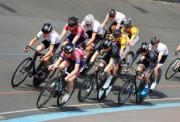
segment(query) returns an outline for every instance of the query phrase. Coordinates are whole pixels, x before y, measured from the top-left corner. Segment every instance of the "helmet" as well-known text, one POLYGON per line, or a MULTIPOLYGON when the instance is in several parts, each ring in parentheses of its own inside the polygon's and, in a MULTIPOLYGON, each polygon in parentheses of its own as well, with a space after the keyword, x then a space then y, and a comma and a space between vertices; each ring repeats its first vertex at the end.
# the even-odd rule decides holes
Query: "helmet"
POLYGON ((113 38, 114 37, 117 38, 122 34, 121 30, 117 29, 112 33, 113 38))
POLYGON ((50 33, 51 32, 53 28, 51 24, 49 23, 45 23, 42 28, 41 31, 44 33, 50 33))
POLYGON ((154 45, 160 42, 160 39, 157 37, 153 37, 150 42, 153 46, 154 45))
POLYGON ((115 17, 116 13, 115 9, 111 9, 109 12, 109 16, 111 17, 115 17))
POLYGON ((147 52, 149 48, 149 44, 145 42, 144 41, 141 45, 140 50, 142 52, 147 52))
POLYGON ((93 23, 95 19, 93 15, 94 14, 87 14, 84 19, 86 25, 91 26, 93 23))
POLYGON ((75 16, 71 16, 73 17, 69 17, 67 22, 68 24, 68 26, 72 27, 78 24, 79 23, 79 19, 75 16))
POLYGON ((104 47, 102 48, 107 48, 111 47, 112 43, 112 41, 107 39, 108 40, 104 40, 102 46, 104 47))
POLYGON ((132 21, 130 17, 129 20, 128 18, 125 22, 124 20, 124 27, 127 28, 131 27, 132 25, 132 21))
POLYGON ((62 51, 66 52, 64 53, 69 53, 73 52, 75 48, 74 44, 73 44, 69 42, 70 43, 65 44, 62 48, 62 51))

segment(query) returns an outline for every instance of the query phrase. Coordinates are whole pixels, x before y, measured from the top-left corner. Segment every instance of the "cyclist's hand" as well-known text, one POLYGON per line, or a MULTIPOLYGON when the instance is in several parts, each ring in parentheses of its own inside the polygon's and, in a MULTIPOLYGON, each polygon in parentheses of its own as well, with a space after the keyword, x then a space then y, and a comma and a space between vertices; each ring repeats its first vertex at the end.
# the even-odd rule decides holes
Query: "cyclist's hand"
POLYGON ((66 80, 64 81, 69 81, 69 75, 68 75, 64 78, 66 80))
POLYGON ((24 49, 24 52, 28 52, 29 48, 27 45, 24 49))
POLYGON ((53 71, 58 67, 53 65, 55 64, 53 64, 49 66, 48 69, 49 71, 53 71))

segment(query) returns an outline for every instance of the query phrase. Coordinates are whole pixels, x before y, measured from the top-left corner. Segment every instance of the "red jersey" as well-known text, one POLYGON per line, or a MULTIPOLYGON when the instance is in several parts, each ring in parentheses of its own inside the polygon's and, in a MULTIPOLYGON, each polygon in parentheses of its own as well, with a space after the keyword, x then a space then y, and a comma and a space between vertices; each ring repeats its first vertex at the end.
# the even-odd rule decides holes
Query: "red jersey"
POLYGON ((78 26, 72 31, 70 31, 69 28, 68 24, 67 23, 64 27, 64 30, 68 31, 68 29, 75 37, 77 35, 81 37, 82 36, 84 36, 84 32, 83 28, 79 23, 78 26))

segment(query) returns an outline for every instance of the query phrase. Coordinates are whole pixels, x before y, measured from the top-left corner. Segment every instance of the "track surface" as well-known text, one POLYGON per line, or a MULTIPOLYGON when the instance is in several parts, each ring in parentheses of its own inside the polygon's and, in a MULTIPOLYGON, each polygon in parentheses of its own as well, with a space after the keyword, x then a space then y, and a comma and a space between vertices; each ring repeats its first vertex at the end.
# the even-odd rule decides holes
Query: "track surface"
MULTIPOLYGON (((31 79, 27 80, 25 84, 16 89, 13 89, 10 84, 10 80, 14 70, 20 61, 21 61, 31 53, 25 54, 22 50, 27 43, 39 30, 44 22, 50 22, 54 25, 54 29, 60 32, 69 16, 75 15, 81 19, 88 13, 93 13, 99 21, 103 21, 106 13, 109 9, 114 8, 121 11, 134 20, 134 23, 140 28, 140 41, 148 41, 154 35, 159 35, 163 43, 168 44, 170 55, 163 68, 163 74, 160 85, 155 92, 153 98, 148 98, 143 107, 150 106, 157 106, 162 103, 176 103, 175 107, 173 107, 169 104, 166 105, 167 108, 144 109, 140 110, 134 109, 129 108, 134 111, 112 111, 111 113, 91 115, 91 116, 75 117, 52 120, 53 121, 72 121, 74 120, 79 122, 84 121, 119 121, 120 119, 123 121, 132 121, 136 122, 145 121, 160 121, 158 122, 170 121, 179 122, 179 117, 180 107, 176 107, 180 102, 180 81, 179 77, 173 78, 169 80, 165 80, 164 75, 166 68, 175 57, 173 56, 173 52, 178 44, 180 44, 180 26, 179 22, 180 18, 180 4, 174 3, 155 2, 150 0, 91 0, 91 2, 87 0, 77 0, 79 1, 71 0, 35 0, 0 0, 0 43, 1 41, 0 50, 0 121, 3 120, 21 117, 25 117, 31 115, 43 114, 59 112, 73 111, 77 112, 97 108, 103 108, 101 113, 105 113, 104 108, 112 108, 113 106, 117 106, 117 91, 114 90, 103 103, 98 103, 95 99, 95 93, 90 97, 93 98, 83 103, 79 103, 77 99, 77 89, 70 101, 62 108, 55 107, 56 103, 52 103, 54 108, 43 110, 36 109, 36 100, 39 92, 34 90, 32 86, 31 79)), ((116 83, 117 86, 122 84, 122 80, 116 83)))

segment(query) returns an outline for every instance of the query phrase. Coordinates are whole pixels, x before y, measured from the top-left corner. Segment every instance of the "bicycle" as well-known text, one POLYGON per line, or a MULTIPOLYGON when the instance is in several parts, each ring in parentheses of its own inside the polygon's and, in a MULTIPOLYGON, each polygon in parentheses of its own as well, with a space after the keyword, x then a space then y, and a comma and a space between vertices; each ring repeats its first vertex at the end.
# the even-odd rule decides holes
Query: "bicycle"
POLYGON ((60 106, 64 105, 70 98, 72 95, 75 89, 75 85, 74 83, 73 89, 70 94, 69 98, 65 101, 62 101, 62 97, 65 95, 66 91, 67 82, 63 79, 70 73, 67 72, 67 68, 63 69, 59 69, 55 72, 57 73, 54 78, 53 78, 47 82, 47 83, 43 89, 40 93, 38 97, 37 102, 36 104, 37 108, 42 108, 52 97, 56 97, 57 95, 57 105, 60 106))
MULTIPOLYGON (((39 78, 43 78, 45 77, 45 73, 41 70, 41 68, 43 65, 42 61, 36 69, 36 67, 35 63, 38 56, 39 57, 45 55, 37 51, 33 48, 29 46, 27 46, 35 52, 33 56, 32 57, 28 57, 23 60, 18 66, 15 70, 11 79, 11 83, 12 87, 18 87, 19 85, 23 83, 28 76, 29 74, 29 78, 30 77, 34 76, 33 83, 33 84, 35 87, 40 83, 35 83, 35 79, 39 77, 39 78), (19 80, 20 77, 23 79, 19 80), (21 75, 23 76, 19 76, 20 75, 21 75), (18 74, 19 73, 21 74, 18 74)), ((38 82, 37 79, 36 81, 38 82)))
POLYGON ((82 82, 81 86, 80 86, 78 94, 78 98, 79 102, 82 102, 88 98, 94 88, 97 92, 97 100, 101 101, 102 100, 107 97, 110 92, 112 88, 113 82, 114 84, 114 79, 111 80, 111 82, 107 88, 103 88, 103 86, 105 83, 107 77, 107 73, 105 71, 104 73, 104 68, 100 67, 99 65, 93 64, 96 68, 95 72, 86 76, 82 82))
MULTIPOLYGON (((139 104, 144 101, 144 100, 147 96, 150 90, 150 87, 153 81, 152 78, 153 80, 153 71, 150 69, 148 72, 144 71, 140 74, 136 71, 135 74, 132 74, 132 77, 127 80, 123 85, 121 90, 119 91, 118 98, 118 104, 121 105, 122 105, 128 101, 131 96, 132 95, 134 94, 136 98, 135 99, 136 104, 139 104), (144 87, 145 83, 144 79, 147 73, 148 75, 150 72, 150 79, 149 77, 150 82, 148 83, 149 85, 147 93, 144 95, 142 95, 140 94, 144 87), (140 76, 142 80, 139 80, 135 79, 139 76, 140 76), (137 83, 138 80, 138 85, 137 83)), ((159 70, 158 81, 159 83, 162 74, 162 70, 160 68, 159 70)), ((130 67, 134 72, 135 70, 135 69, 131 67, 130 67)))
POLYGON ((180 72, 180 58, 179 57, 177 58, 171 62, 167 69, 165 74, 165 78, 168 79, 172 78, 177 72, 180 72))

